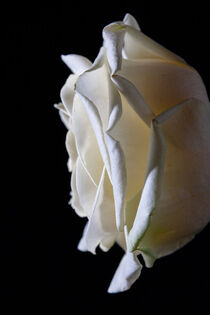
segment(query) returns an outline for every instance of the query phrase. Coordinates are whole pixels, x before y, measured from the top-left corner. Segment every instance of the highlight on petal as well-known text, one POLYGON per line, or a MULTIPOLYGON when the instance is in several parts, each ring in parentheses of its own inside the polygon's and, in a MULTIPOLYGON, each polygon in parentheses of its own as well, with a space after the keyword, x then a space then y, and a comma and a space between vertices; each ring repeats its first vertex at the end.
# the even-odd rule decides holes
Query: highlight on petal
POLYGON ((138 252, 132 253, 127 252, 123 257, 114 276, 108 289, 108 293, 115 293, 122 292, 128 290, 140 275, 142 267, 142 266, 137 257, 138 252))
POLYGON ((61 58, 63 61, 70 69, 73 73, 79 75, 90 68, 92 65, 91 60, 90 62, 87 58, 80 55, 72 54, 68 54, 70 55, 62 55, 61 58))
POLYGON ((140 31, 140 28, 138 22, 136 20, 131 14, 127 13, 124 18, 123 21, 125 24, 130 26, 134 28, 135 28, 135 29, 140 31))

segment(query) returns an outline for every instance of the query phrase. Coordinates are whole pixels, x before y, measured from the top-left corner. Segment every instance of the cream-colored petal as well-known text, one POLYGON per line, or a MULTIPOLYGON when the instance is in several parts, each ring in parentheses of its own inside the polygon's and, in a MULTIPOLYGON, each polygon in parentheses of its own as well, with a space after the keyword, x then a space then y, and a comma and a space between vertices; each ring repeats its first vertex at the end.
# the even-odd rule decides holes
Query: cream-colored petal
POLYGON ((75 137, 72 131, 70 130, 69 130, 66 137, 66 146, 69 156, 68 167, 70 172, 72 171, 75 166, 78 155, 77 152, 75 140, 75 137))
POLYGON ((124 50, 127 59, 136 60, 151 58, 158 59, 171 60, 179 62, 183 64, 187 63, 180 57, 167 49, 150 38, 140 31, 139 31, 132 27, 128 26, 126 26, 126 30, 124 40, 124 50))
POLYGON ((108 133, 110 133, 120 119, 122 114, 122 104, 121 97, 116 86, 115 85, 112 81, 111 79, 108 79, 109 102, 109 106, 108 125, 106 131, 108 133))
POLYGON ((140 275, 142 267, 142 266, 137 257, 137 253, 131 253, 127 252, 123 257, 114 276, 108 289, 108 293, 115 293, 122 292, 128 290, 140 275))
POLYGON ((130 26, 136 29, 136 30, 140 30, 140 28, 138 22, 136 20, 131 14, 127 13, 124 18, 123 21, 125 24, 130 26))
POLYGON ((113 23, 107 26, 103 29, 104 47, 106 48, 106 52, 110 69, 110 71, 112 75, 116 73, 121 67, 122 55, 122 51, 124 40, 124 36, 126 27, 124 23, 120 22, 116 23, 113 23))
POLYGON ((99 245, 101 249, 105 252, 107 252, 114 244, 116 240, 116 234, 114 233, 115 234, 109 235, 102 240, 101 241, 99 245))
POLYGON ((160 114, 163 111, 189 98, 196 98, 204 102, 208 102, 208 98, 206 90, 202 80, 199 74, 195 70, 178 65, 167 61, 155 60, 150 60, 134 62, 133 61, 123 60, 122 68, 119 74, 124 76, 135 85, 136 89, 139 91, 146 102, 150 107, 152 111, 156 115, 160 114))
POLYGON ((92 65, 91 60, 90 62, 87 58, 80 55, 72 54, 68 54, 70 55, 62 55, 61 57, 64 63, 69 67, 72 72, 78 75, 79 75, 90 68, 92 65))
POLYGON ((122 149, 120 142, 115 137, 115 128, 117 131, 117 124, 118 124, 122 114, 122 104, 120 95, 110 78, 108 83, 109 91, 109 117, 108 128, 106 131, 106 137, 105 137, 108 149, 110 159, 111 169, 111 180, 113 187, 114 200, 115 204, 116 223, 118 231, 123 231, 124 226, 125 222, 125 202, 127 182, 125 155, 122 149))
POLYGON ((95 185, 98 185, 103 167, 104 163, 103 163, 97 141, 96 137, 88 116, 83 104, 80 99, 79 95, 75 95, 73 108, 72 115, 72 130, 75 136, 75 142, 78 154, 84 167, 95 185))
POLYGON ((108 74, 105 66, 103 64, 102 66, 94 70, 90 71, 87 72, 82 75, 81 75, 76 84, 76 88, 77 92, 93 103, 96 107, 101 119, 103 125, 103 129, 106 129, 108 124, 108 77, 107 79, 108 74))
POLYGON ((126 186, 126 176, 124 155, 119 142, 112 137, 110 128, 113 129, 120 117, 121 113, 121 100, 119 95, 109 78, 106 67, 102 61, 103 51, 101 51, 97 60, 92 69, 80 76, 77 82, 76 88, 84 105, 93 128, 97 139, 99 148, 105 165, 111 181, 112 181, 115 205, 117 226, 119 230, 123 230, 124 214, 124 202, 126 186), (106 134, 103 132, 106 127, 106 134))
MULTIPOLYGON (((111 179, 111 173, 110 160, 108 151, 105 140, 103 129, 103 125, 98 111, 97 108, 93 102, 92 102, 82 94, 80 94, 80 99, 81 99, 87 113, 90 122, 95 134, 98 144, 99 149, 108 173, 111 179)), ((82 93, 81 89, 79 90, 78 88, 78 93, 82 93)))
POLYGON ((60 104, 55 104, 54 107, 59 110, 59 113, 61 120, 67 129, 71 128, 70 127, 70 118, 69 114, 66 110, 66 109, 62 103, 58 103, 60 104))
POLYGON ((164 167, 165 156, 166 146, 165 141, 159 126, 155 121, 152 121, 150 142, 147 166, 144 185, 140 201, 133 225, 129 233, 128 240, 128 247, 130 251, 136 250, 141 239, 146 231, 147 230, 152 213, 157 207, 160 196, 164 167))
POLYGON ((126 171, 125 158, 124 153, 119 142, 117 141, 111 136, 107 133, 106 136, 106 140, 108 148, 111 164, 111 169, 113 190, 115 206, 116 222, 117 227, 118 231, 123 231, 124 223, 125 225, 124 218, 124 211, 125 203, 124 205, 125 200, 127 179, 126 171))
POLYGON ((84 217, 86 216, 86 214, 80 202, 80 198, 77 190, 76 179, 76 168, 74 168, 72 172, 71 179, 71 198, 69 202, 69 203, 75 211, 79 216, 84 217))
POLYGON ((150 131, 148 127, 139 117, 134 111, 125 98, 121 94, 122 104, 122 115, 120 119, 111 132, 113 138, 119 142, 124 153, 125 157, 126 173, 127 181, 126 196, 126 200, 131 199, 142 187, 144 182, 145 170, 147 161, 148 147, 150 131))
POLYGON ((78 77, 79 76, 71 74, 68 78, 61 90, 60 95, 61 99, 66 111, 69 115, 71 118, 72 114, 73 100, 74 99, 75 91, 75 84, 78 77))
POLYGON ((112 78, 113 82, 115 83, 117 87, 120 91, 125 97, 129 103, 142 120, 147 124, 150 125, 151 120, 155 117, 152 111, 148 105, 145 101, 141 94, 132 82, 123 77, 118 75, 114 75, 112 78))
POLYGON ((82 244, 85 249, 95 254, 95 250, 99 243, 106 239, 110 237, 114 237, 117 232, 115 221, 115 215, 114 204, 113 200, 112 187, 109 178, 104 167, 102 174, 100 182, 96 194, 94 203, 92 207, 91 215, 89 219, 87 227, 84 232, 83 237, 82 244))
POLYGON ((93 183, 90 178, 82 164, 80 159, 78 157, 76 165, 76 187, 79 198, 79 201, 82 207, 84 212, 87 217, 90 217, 92 209, 92 205, 93 205, 97 189, 97 188, 93 183))
POLYGON ((161 197, 156 210, 151 217, 150 224, 146 232, 139 245, 139 249, 146 253, 147 257, 151 256, 158 258, 171 253, 183 246, 193 238, 210 220, 210 166, 209 162, 210 158, 210 149, 209 145, 210 133, 210 104, 204 104, 197 100, 193 99, 183 103, 183 106, 178 105, 177 110, 165 120, 161 116, 162 126, 162 130, 167 143, 167 149, 164 174, 161 197))

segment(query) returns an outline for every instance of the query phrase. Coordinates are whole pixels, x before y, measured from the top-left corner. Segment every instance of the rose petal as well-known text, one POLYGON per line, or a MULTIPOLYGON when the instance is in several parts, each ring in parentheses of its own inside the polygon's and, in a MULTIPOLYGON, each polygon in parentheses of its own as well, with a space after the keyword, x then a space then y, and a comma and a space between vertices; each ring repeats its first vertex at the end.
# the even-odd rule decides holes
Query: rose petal
POLYGON ((78 77, 77 75, 70 75, 64 85, 62 89, 61 90, 60 96, 63 104, 65 108, 67 113, 68 113, 71 118, 72 114, 73 101, 75 93, 75 84, 78 77))
POLYGON ((152 58, 158 58, 168 60, 174 60, 183 64, 187 63, 180 57, 167 49, 150 38, 148 37, 140 31, 139 31, 132 27, 128 26, 126 26, 126 30, 124 40, 124 49, 126 56, 128 59, 137 60, 147 58, 151 59, 152 58))
POLYGON ((70 173, 71 172, 75 166, 78 155, 77 152, 75 140, 75 137, 72 131, 70 130, 69 130, 66 137, 66 147, 69 154, 69 160, 68 165, 70 173))
POLYGON ((128 80, 123 77, 118 75, 114 75, 112 78, 113 82, 115 83, 117 87, 122 93, 126 98, 128 102, 136 112, 139 116, 146 124, 150 125, 151 120, 154 118, 154 115, 142 96, 135 86, 128 80))
POLYGON ((58 103, 60 104, 55 104, 54 107, 59 110, 59 113, 61 120, 67 129, 71 128, 70 127, 70 119, 69 114, 66 110, 66 109, 62 103, 58 103))
POLYGON ((73 169, 71 177, 71 188, 72 192, 71 193, 71 198, 69 202, 69 203, 75 211, 79 216, 84 217, 86 216, 86 214, 84 210, 81 205, 79 196, 76 185, 76 169, 77 168, 73 169))
POLYGON ((119 142, 117 141, 107 133, 106 136, 106 140, 108 148, 111 164, 111 169, 113 190, 115 206, 116 219, 116 223, 118 231, 123 231, 124 223, 125 225, 124 218, 124 209, 125 205, 124 204, 125 200, 126 188, 126 172, 125 157, 122 149, 119 142))
POLYGON ((150 131, 148 127, 136 114, 125 98, 121 94, 122 104, 122 116, 111 131, 111 135, 115 140, 119 142, 122 150, 125 156, 126 175, 127 179, 126 190, 126 200, 130 199, 142 188, 144 181, 145 171, 147 160, 148 146, 150 131))
POLYGON ((126 25, 121 22, 117 22, 119 23, 113 23, 107 26, 103 29, 104 47, 106 48, 106 52, 110 68, 110 71, 112 75, 118 71, 121 67, 122 55, 122 49, 124 41, 124 36, 126 25))
POLYGON ((125 24, 130 26, 136 29, 136 30, 140 30, 140 28, 138 22, 136 20, 131 14, 127 13, 124 18, 123 21, 125 24))
POLYGON ((123 257, 114 276, 108 289, 108 293, 115 293, 122 292, 128 290, 140 275, 142 267, 142 266, 137 257, 137 253, 131 253, 127 252, 123 257))
POLYGON ((86 228, 83 235, 83 240, 81 241, 83 245, 83 249, 86 248, 89 252, 95 253, 96 248, 99 244, 101 242, 105 239, 114 237, 117 231, 115 221, 115 215, 111 183, 110 182, 106 171, 104 167, 102 174, 100 182, 98 187, 93 206, 92 205, 91 215, 86 228))
POLYGON ((61 58, 65 64, 69 67, 72 72, 78 75, 79 75, 90 68, 92 65, 91 60, 90 62, 87 58, 80 55, 72 54, 68 54, 70 55, 62 55, 61 58))
POLYGON ((128 247, 130 251, 136 250, 141 239, 149 225, 150 217, 153 212, 157 206, 160 195, 161 188, 163 175, 165 155, 166 148, 165 141, 159 126, 155 121, 152 121, 151 130, 150 146, 149 147, 148 161, 144 185, 139 205, 134 222, 133 226, 129 232, 128 241, 128 247))
MULTIPOLYGON (((153 113, 157 115, 169 108, 174 106, 179 103, 180 103, 189 98, 195 98, 199 99, 203 102, 208 102, 208 98, 206 90, 202 80, 199 74, 194 69, 166 61, 162 60, 147 60, 135 62, 127 60, 123 60, 121 72, 120 70, 118 74, 124 76, 132 83, 142 96, 145 101, 150 107, 153 113)), ((128 91, 123 91, 127 96, 128 91)), ((135 99, 132 103, 136 104, 135 99)))
POLYGON ((75 136, 75 140, 77 151, 83 165, 90 177, 92 181, 95 185, 98 185, 100 178, 100 174, 103 168, 103 163, 99 149, 97 140, 93 129, 86 111, 83 104, 80 99, 79 95, 75 95, 72 116, 72 130, 75 136))
POLYGON ((202 103, 194 98, 177 105, 176 112, 174 108, 165 113, 156 118, 162 123, 161 128, 167 142, 167 150, 165 164, 165 169, 161 196, 156 210, 152 215, 147 232, 142 239, 138 248, 151 253, 154 257, 158 258, 171 253, 183 246, 193 238, 210 220, 210 202, 209 198, 210 192, 210 168, 209 164, 210 156, 210 149, 209 145, 210 133, 209 127, 210 115, 210 105, 202 103))
POLYGON ((78 157, 76 165, 76 185, 77 191, 79 198, 80 203, 83 209, 86 216, 90 217, 92 209, 92 205, 93 205, 97 188, 93 183, 88 175, 88 174, 82 164, 80 159, 78 157))

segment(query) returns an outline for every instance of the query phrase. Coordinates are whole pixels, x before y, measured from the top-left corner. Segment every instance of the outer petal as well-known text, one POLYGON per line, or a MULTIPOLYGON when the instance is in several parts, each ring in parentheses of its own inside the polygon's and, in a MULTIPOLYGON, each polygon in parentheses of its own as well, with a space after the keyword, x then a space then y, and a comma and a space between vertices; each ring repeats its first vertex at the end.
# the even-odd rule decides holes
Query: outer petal
POLYGON ((140 31, 140 28, 137 21, 136 20, 131 14, 127 13, 124 18, 123 21, 125 24, 130 26, 134 28, 135 28, 135 29, 140 31))
POLYGON ((69 114, 66 110, 66 109, 62 103, 58 103, 60 104, 56 104, 53 106, 59 110, 59 113, 61 120, 67 129, 71 128, 70 127, 70 118, 69 114))
POLYGON ((68 54, 70 55, 62 55, 61 57, 65 64, 69 67, 72 72, 78 75, 79 75, 91 67, 92 63, 87 58, 80 55, 72 54, 68 54))
MULTIPOLYGON (((147 60, 135 62, 127 60, 123 60, 121 71, 118 71, 119 75, 125 76, 136 88, 142 96, 145 101, 150 107, 153 113, 157 115, 169 108, 190 98, 196 98, 204 102, 208 102, 208 98, 204 84, 199 74, 192 68, 186 68, 185 66, 163 60, 157 60, 147 59, 147 60)), ((136 103, 134 98, 133 104, 136 103)))
POLYGON ((77 152, 75 140, 75 137, 72 131, 70 130, 69 130, 66 137, 66 147, 69 154, 69 160, 68 165, 70 173, 71 172, 75 166, 78 155, 77 152))
POLYGON ((103 167, 103 163, 94 131, 91 124, 86 111, 83 104, 80 99, 78 95, 75 95, 74 102, 72 117, 72 130, 75 136, 75 142, 78 154, 84 167, 89 175, 92 181, 96 185, 98 185, 103 167))
POLYGON ((126 26, 126 29, 124 43, 124 49, 127 59, 136 60, 138 60, 146 58, 156 58, 167 60, 173 60, 177 62, 179 62, 183 64, 187 64, 186 63, 183 59, 167 49, 148 37, 140 31, 130 26, 126 26))
POLYGON ((116 293, 124 291, 129 289, 131 286, 136 280, 140 275, 142 267, 140 263, 137 258, 137 253, 128 253, 130 252, 126 253, 122 259, 114 276, 108 290, 108 293, 116 293))
POLYGON ((102 173, 100 182, 95 196, 95 200, 92 208, 91 215, 87 224, 87 226, 84 231, 83 237, 79 244, 79 249, 86 250, 91 251, 89 252, 95 253, 95 250, 99 243, 106 239, 114 238, 117 232, 115 221, 114 203, 113 202, 112 188, 107 174, 105 168, 104 168, 102 173))
POLYGON ((76 169, 77 168, 73 169, 71 177, 71 198, 69 202, 69 203, 79 216, 84 217, 86 216, 86 214, 80 202, 79 194, 78 194, 76 182, 76 169))
POLYGON ((124 35, 126 27, 122 22, 117 22, 119 23, 113 23, 105 27, 103 31, 104 45, 106 49, 107 56, 110 68, 111 75, 115 74, 121 67, 122 55, 122 51, 124 40, 124 35))
POLYGON ((129 233, 128 240, 128 246, 130 251, 136 250, 141 239, 148 227, 151 214, 156 209, 157 205, 160 195, 162 180, 164 167, 165 153, 166 148, 164 139, 161 131, 159 127, 155 121, 152 121, 150 142, 148 162, 143 190, 138 209, 134 222, 133 226, 129 233))
POLYGON ((82 164, 80 160, 80 158, 77 159, 76 168, 76 185, 77 191, 79 198, 80 203, 86 216, 90 218, 93 203, 94 203, 95 196, 97 189, 97 188, 91 180, 88 174, 82 164))
POLYGON ((78 77, 77 75, 73 75, 71 74, 68 78, 63 87, 61 90, 60 96, 63 104, 67 113, 68 113, 71 118, 72 115, 72 111, 73 103, 75 92, 75 84, 78 77))
POLYGON ((210 202, 209 198, 210 192, 210 165, 209 167, 210 151, 209 143, 210 135, 210 105, 199 102, 198 100, 193 99, 183 103, 168 111, 167 115, 161 115, 157 118, 162 124, 162 128, 167 144, 167 151, 165 165, 165 170, 161 197, 156 210, 151 217, 150 224, 146 232, 139 245, 138 249, 142 250, 145 259, 148 266, 150 265, 149 257, 158 258, 171 253, 184 245, 192 239, 210 220, 210 202))

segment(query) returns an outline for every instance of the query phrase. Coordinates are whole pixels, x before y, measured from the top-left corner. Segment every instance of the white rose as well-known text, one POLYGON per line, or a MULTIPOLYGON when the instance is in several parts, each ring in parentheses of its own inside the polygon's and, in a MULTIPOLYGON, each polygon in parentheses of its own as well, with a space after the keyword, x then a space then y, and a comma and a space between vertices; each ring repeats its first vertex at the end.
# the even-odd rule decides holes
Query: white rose
POLYGON ((70 203, 78 215, 89 219, 78 247, 80 250, 94 253, 97 246, 106 251, 116 242, 124 249, 125 253, 107 292, 119 292, 129 289, 139 276, 142 267, 136 255, 142 254, 146 267, 151 267, 156 259, 174 252, 187 243, 210 221, 210 107, 206 90, 199 74, 181 58, 161 46, 143 34, 134 18, 128 13, 122 22, 113 23, 105 27, 103 31, 104 43, 94 63, 79 55, 61 56, 72 72, 61 91, 61 102, 58 106, 63 121, 69 130, 65 141, 70 157, 68 165, 72 174, 71 178, 72 198, 70 203))

